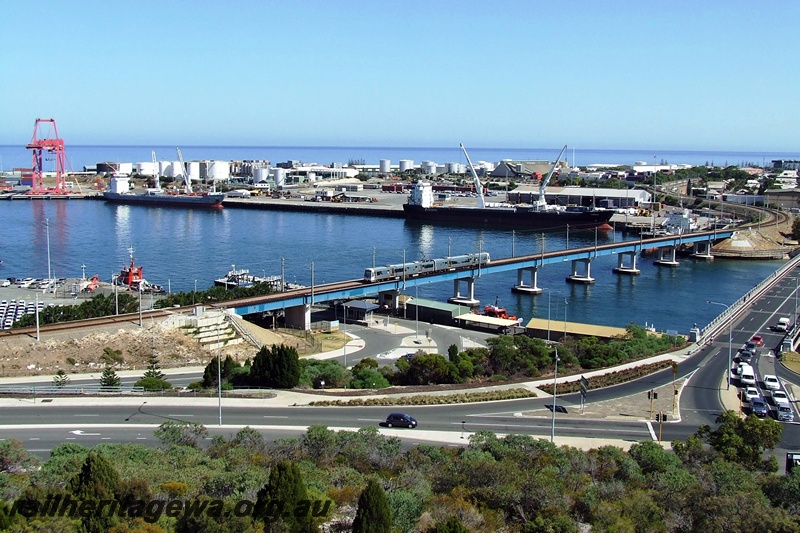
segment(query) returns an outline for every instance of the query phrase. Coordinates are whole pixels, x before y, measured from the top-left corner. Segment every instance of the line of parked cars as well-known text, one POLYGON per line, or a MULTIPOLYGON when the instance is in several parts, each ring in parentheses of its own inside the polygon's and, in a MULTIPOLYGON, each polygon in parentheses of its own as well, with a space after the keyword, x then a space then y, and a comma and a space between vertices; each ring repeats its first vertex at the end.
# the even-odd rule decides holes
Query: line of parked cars
POLYGON ((781 382, 775 375, 767 374, 763 376, 761 382, 763 388, 759 389, 755 370, 751 364, 753 357, 757 355, 760 347, 764 344, 762 336, 757 334, 752 337, 738 352, 735 360, 736 364, 732 371, 737 377, 742 388, 741 395, 742 400, 748 403, 751 413, 762 418, 768 416, 770 409, 767 400, 773 405, 775 412, 775 418, 780 421, 789 422, 794 422, 794 413, 787 394, 783 389, 781 382))

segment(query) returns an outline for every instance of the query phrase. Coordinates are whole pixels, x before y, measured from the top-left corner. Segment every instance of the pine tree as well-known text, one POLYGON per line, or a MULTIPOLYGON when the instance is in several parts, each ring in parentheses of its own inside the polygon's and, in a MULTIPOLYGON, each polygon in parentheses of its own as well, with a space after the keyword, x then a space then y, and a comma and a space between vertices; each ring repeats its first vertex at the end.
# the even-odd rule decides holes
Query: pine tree
POLYGON ((107 365, 101 376, 100 381, 100 386, 107 388, 119 388, 121 385, 121 381, 112 367, 108 366, 107 365))
MULTIPOLYGON (((119 475, 109 460, 90 451, 79 473, 70 481, 68 488, 73 498, 83 502, 93 501, 98 502, 102 500, 111 500, 115 498, 115 492, 119 483, 119 475)), ((83 530, 93 533, 105 532, 118 523, 118 517, 114 514, 108 515, 104 513, 92 513, 87 516, 82 517, 83 530)))
POLYGON ((361 495, 358 502, 358 508, 353 525, 352 531, 355 533, 390 533, 392 526, 392 517, 387 498, 383 489, 376 481, 370 480, 361 495))
POLYGON ((218 383, 218 375, 220 371, 218 367, 219 361, 218 357, 214 357, 204 369, 202 382, 203 386, 208 388, 213 387, 217 387, 218 383))
POLYGON ((59 369, 55 376, 53 378, 53 385, 56 387, 61 388, 66 386, 70 384, 71 379, 70 378, 63 369, 59 369))
POLYGON ((292 388, 299 384, 301 370, 299 362, 299 357, 295 348, 282 344, 278 346, 274 345, 270 348, 262 347, 255 357, 250 372, 251 381, 254 385, 278 388, 292 388))
POLYGON ((158 359, 156 355, 152 354, 148 359, 148 367, 147 371, 143 375, 144 378, 155 378, 159 380, 164 380, 166 376, 163 372, 160 371, 160 367, 158 359))
POLYGON ((272 467, 268 483, 257 493, 257 500, 253 514, 254 518, 265 522, 265 531, 273 531, 309 532, 314 531, 310 505, 305 484, 298 466, 286 460, 282 460, 272 467))

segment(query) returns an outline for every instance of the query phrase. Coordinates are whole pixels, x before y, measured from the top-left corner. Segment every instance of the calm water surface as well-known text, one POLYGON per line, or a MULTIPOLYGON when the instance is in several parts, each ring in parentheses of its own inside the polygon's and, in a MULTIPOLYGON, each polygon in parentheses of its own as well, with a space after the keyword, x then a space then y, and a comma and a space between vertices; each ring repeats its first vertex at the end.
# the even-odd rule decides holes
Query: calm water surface
MULTIPOLYGON (((257 275, 280 275, 282 262, 287 281, 311 285, 312 264, 316 284, 361 277, 367 266, 402 262, 404 254, 408 261, 487 250, 495 258, 542 252, 542 234, 534 232, 432 226, 376 217, 227 209, 218 212, 155 207, 114 205, 99 201, 68 201, 0 201, 0 260, 0 277, 46 277, 48 273, 48 235, 51 272, 58 277, 79 277, 85 264, 86 275, 109 281, 128 261, 130 246, 148 281, 179 291, 207 288, 234 265, 257 275)), ((640 276, 622 276, 611 273, 616 257, 603 257, 593 261, 591 272, 597 283, 589 286, 567 284, 564 279, 569 273, 569 264, 547 266, 540 271, 538 285, 549 289, 541 296, 517 295, 509 290, 516 282, 516 272, 483 276, 476 283, 476 297, 485 304, 497 301, 511 313, 526 319, 534 317, 583 322, 614 326, 651 323, 659 330, 673 329, 686 333, 694 322, 704 326, 723 309, 707 300, 730 304, 783 264, 779 261, 724 261, 703 262, 684 259, 678 269, 658 268, 647 258, 639 258, 640 276)), ((445 282, 408 290, 412 295, 444 301, 452 295, 453 283, 445 282)), ((572 232, 568 235, 570 248, 595 243, 595 232, 572 232)), ((544 234, 544 251, 565 249, 566 234, 544 234)), ((621 232, 598 236, 604 242, 624 240, 621 232)))

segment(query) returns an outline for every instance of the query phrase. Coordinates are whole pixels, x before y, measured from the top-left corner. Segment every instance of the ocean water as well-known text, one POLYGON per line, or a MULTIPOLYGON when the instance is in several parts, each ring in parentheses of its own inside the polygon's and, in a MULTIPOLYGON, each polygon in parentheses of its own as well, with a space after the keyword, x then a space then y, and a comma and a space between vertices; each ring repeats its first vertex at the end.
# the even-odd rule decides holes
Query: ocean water
MULTIPOLYGON (((416 165, 426 160, 442 164, 450 162, 467 163, 458 145, 450 147, 349 147, 327 146, 180 146, 184 160, 267 160, 274 164, 290 160, 326 165, 336 162, 346 164, 352 160, 376 165, 384 158, 395 164, 401 159, 411 159, 416 165)), ((631 165, 636 162, 702 165, 769 165, 773 159, 800 159, 800 152, 766 152, 646 150, 603 150, 569 147, 564 156, 571 165, 611 164, 631 165)), ((69 145, 67 140, 65 151, 69 168, 81 172, 85 167, 101 162, 151 162, 153 149, 159 160, 177 160, 176 146, 103 146, 69 145)), ((562 147, 500 148, 472 147, 467 146, 472 161, 498 162, 504 159, 529 159, 554 161, 562 147)), ((32 168, 32 153, 24 147, 27 139, 18 145, 0 145, 0 171, 16 168, 32 168)), ((44 161, 44 170, 54 170, 54 161, 44 161)))
MULTIPOLYGON (((361 278, 366 267, 415 260, 484 251, 497 258, 564 249, 567 235, 479 228, 440 227, 380 217, 227 209, 216 211, 117 205, 95 200, 52 201, 0 201, 0 226, 4 232, 0 244, 0 277, 46 277, 49 271, 56 277, 98 276, 107 282, 129 262, 129 248, 133 248, 137 265, 143 265, 146 280, 180 292, 206 288, 235 265, 257 275, 284 275, 287 281, 310 285, 313 277, 316 284, 361 278)), ((705 325, 722 311, 722 306, 707 304, 708 300, 730 304, 777 269, 782 261, 698 261, 683 259, 679 268, 656 267, 649 258, 639 258, 640 276, 614 275, 615 257, 602 257, 592 262, 591 273, 597 283, 587 286, 566 283, 570 264, 544 266, 539 273, 538 285, 547 289, 542 295, 534 296, 511 293, 517 273, 484 275, 476 281, 475 295, 484 305, 497 302, 514 315, 528 319, 533 317, 625 327, 628 323, 653 324, 659 330, 675 330, 686 333, 694 323, 705 325)), ((409 295, 444 301, 453 294, 453 283, 445 282, 409 289, 409 295)), ((569 231, 570 247, 586 246, 595 243, 595 232, 569 231)), ((597 234, 601 242, 625 240, 621 233, 597 234)))

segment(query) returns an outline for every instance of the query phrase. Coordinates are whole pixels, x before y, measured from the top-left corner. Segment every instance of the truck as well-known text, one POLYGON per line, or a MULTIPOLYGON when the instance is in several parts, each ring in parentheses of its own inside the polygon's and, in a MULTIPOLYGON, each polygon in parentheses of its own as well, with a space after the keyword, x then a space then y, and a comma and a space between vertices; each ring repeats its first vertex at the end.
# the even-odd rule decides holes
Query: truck
POLYGON ((780 317, 778 321, 777 325, 774 327, 775 331, 784 332, 788 331, 791 323, 789 318, 785 317, 780 317))

